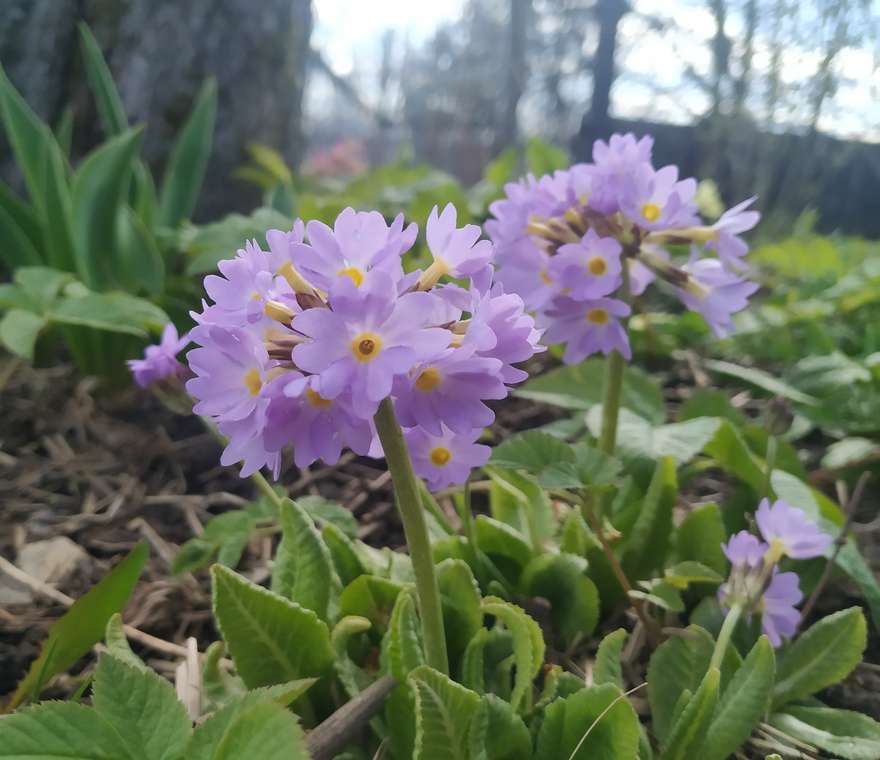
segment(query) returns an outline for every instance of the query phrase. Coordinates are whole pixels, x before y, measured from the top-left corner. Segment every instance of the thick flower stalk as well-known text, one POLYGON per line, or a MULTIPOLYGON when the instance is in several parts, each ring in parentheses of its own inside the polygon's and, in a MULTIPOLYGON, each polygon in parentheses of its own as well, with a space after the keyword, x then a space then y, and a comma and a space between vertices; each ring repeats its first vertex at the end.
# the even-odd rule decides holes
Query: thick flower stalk
POLYGON ((761 538, 745 530, 737 533, 722 547, 731 564, 730 576, 718 591, 721 604, 729 611, 720 635, 715 653, 720 659, 738 620, 744 615, 761 614, 762 629, 774 646, 778 647, 796 632, 801 617, 796 607, 803 599, 796 572, 780 572, 778 564, 782 558, 805 559, 821 556, 831 544, 831 537, 825 533, 799 509, 779 500, 772 504, 763 498, 755 515, 761 538))
POLYGON ((342 211, 332 229, 318 221, 296 223, 290 232, 268 231, 268 252, 252 241, 233 259, 219 263, 220 274, 206 277, 204 286, 212 302, 203 304, 190 338, 199 346, 186 356, 194 376, 186 388, 197 401, 194 412, 211 418, 229 441, 220 461, 226 464, 243 461, 243 476, 266 466, 277 475, 283 448, 292 447, 295 464, 303 468, 318 460, 334 464, 346 447, 363 456, 383 456, 373 419, 383 401, 390 398, 417 472, 433 490, 465 481, 472 468, 486 463, 490 449, 475 442, 495 417, 485 402, 502 398, 527 375, 515 366, 537 352, 540 335, 519 296, 507 294, 493 280, 493 246, 474 224, 458 228, 455 208, 450 204, 440 214, 435 207, 427 223, 426 238, 434 262, 424 271, 405 272, 402 256, 414 245, 418 230, 398 216, 390 226, 378 212, 342 211))
POLYGON ((564 362, 577 363, 592 354, 616 352, 628 360, 631 353, 625 324, 630 296, 639 295, 656 279, 664 280, 687 309, 701 313, 713 331, 722 338, 733 330, 731 315, 743 309, 759 285, 746 280, 743 259, 749 248, 739 235, 757 224, 759 213, 749 209, 752 198, 727 211, 712 226, 701 222, 695 200, 697 184, 693 178, 680 179, 674 165, 655 169, 651 163, 652 139, 629 134, 594 143, 593 162, 573 165, 569 169, 537 178, 531 176, 506 186, 506 197, 490 206, 493 217, 485 226, 496 247, 498 278, 509 292, 519 293, 545 332, 545 343, 565 343, 564 362), (676 265, 668 247, 689 245, 690 257, 686 264, 676 265))

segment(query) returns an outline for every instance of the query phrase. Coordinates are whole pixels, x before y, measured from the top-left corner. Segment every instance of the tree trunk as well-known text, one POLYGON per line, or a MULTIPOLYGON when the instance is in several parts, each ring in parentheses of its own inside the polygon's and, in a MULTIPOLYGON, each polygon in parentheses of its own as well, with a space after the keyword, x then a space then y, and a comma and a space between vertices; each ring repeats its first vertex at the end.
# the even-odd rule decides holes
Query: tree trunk
POLYGON ((86 88, 75 24, 84 19, 91 26, 105 54, 132 123, 147 122, 143 151, 153 168, 162 168, 176 133, 188 115, 199 87, 208 76, 217 78, 218 108, 212 153, 197 214, 201 219, 232 210, 248 210, 259 201, 259 190, 231 178, 232 171, 246 159, 245 145, 258 141, 278 149, 295 165, 303 153, 302 102, 312 20, 310 0, 161 0, 6 0, 9 5, 0 21, 0 55, 14 83, 42 117, 54 123, 67 103, 75 107, 75 151, 80 154, 101 139, 94 126, 94 103, 86 88))
POLYGON ((526 58, 528 18, 531 11, 531 0, 510 0, 509 7, 510 16, 509 25, 507 77, 504 111, 500 128, 496 134, 494 152, 498 153, 516 143, 519 135, 517 110, 524 89, 527 73, 527 65, 526 58))

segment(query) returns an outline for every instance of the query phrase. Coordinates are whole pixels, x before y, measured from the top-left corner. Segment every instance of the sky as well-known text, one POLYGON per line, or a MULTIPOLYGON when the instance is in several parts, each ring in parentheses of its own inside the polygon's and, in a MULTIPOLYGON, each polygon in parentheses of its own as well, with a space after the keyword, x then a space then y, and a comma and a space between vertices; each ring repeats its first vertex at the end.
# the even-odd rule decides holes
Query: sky
MULTIPOLYGON (((637 0, 633 3, 639 13, 674 17, 680 31, 662 37, 648 32, 636 14, 629 14, 622 23, 619 68, 624 73, 615 85, 612 103, 612 115, 635 118, 646 117, 686 124, 707 110, 707 99, 694 89, 683 92, 680 87, 687 63, 704 72, 710 67, 708 40, 715 30, 704 0, 637 0), (670 94, 658 94, 656 84, 671 89, 670 94)), ((381 35, 388 27, 396 30, 398 38, 415 45, 429 36, 438 24, 459 18, 465 0, 314 0, 316 20, 313 43, 342 77, 356 71, 367 74, 366 81, 376 81, 372 74, 377 68, 381 35)), ((819 125, 820 130, 844 137, 880 142, 880 71, 877 67, 879 49, 846 49, 839 54, 838 69, 842 75, 839 91, 824 109, 819 125)), ((783 69, 791 82, 815 71, 819 54, 816 50, 793 48, 787 51, 783 69)), ((766 66, 770 53, 760 40, 756 44, 755 67, 766 66)), ((727 31, 736 35, 735 20, 727 31)), ((787 116, 795 122, 801 115, 796 113, 787 116)))

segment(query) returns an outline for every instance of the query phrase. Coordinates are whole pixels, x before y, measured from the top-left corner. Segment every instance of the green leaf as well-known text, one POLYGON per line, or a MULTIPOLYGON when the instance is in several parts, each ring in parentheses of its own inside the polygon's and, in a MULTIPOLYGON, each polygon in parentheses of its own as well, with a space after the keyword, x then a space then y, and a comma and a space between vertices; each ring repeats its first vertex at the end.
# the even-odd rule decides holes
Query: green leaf
MULTIPOLYGON (((604 378, 604 361, 594 358, 577 365, 571 365, 557 368, 530 380, 516 391, 517 396, 573 410, 587 410, 602 402, 604 378)), ((623 407, 632 411, 656 425, 662 424, 666 419, 665 404, 660 386, 653 377, 633 366, 627 366, 624 376, 621 402, 623 407)))
POLYGON ((694 751, 702 747, 717 702, 720 680, 720 670, 711 667, 704 677, 697 690, 672 725, 667 739, 661 751, 661 760, 681 760, 692 755, 694 751))
POLYGON ((112 615, 106 626, 104 638, 109 654, 119 661, 141 671, 149 670, 143 662, 132 650, 124 631, 121 614, 117 613, 112 615))
POLYGON ((618 689, 610 684, 602 684, 582 689, 564 699, 557 699, 546 708, 543 722, 538 733, 534 760, 636 760, 639 743, 639 721, 631 705, 618 689))
POLYGON ((478 515, 474 523, 476 542, 479 549, 490 557, 506 575, 515 581, 532 556, 532 550, 528 543, 518 531, 506 524, 493 519, 484 515, 478 515))
POLYGON ((709 388, 698 388, 693 393, 682 405, 678 412, 678 421, 684 421, 700 417, 716 417, 725 419, 737 427, 742 427, 747 421, 745 415, 731 403, 728 392, 709 388))
POLYGON ((473 717, 468 737, 469 753, 470 760, 530 760, 532 747, 531 736, 527 727, 509 704, 495 695, 488 694, 481 697, 479 706, 473 717))
POLYGON ((765 465, 751 451, 746 443, 740 430, 735 427, 728 421, 722 420, 714 436, 704 448, 704 452, 715 459, 718 464, 722 469, 738 478, 750 486, 754 491, 759 492, 763 489, 765 477, 765 465))
POLYGON ((449 657, 451 661, 456 662, 472 638, 481 627, 483 618, 479 588, 471 570, 463 560, 447 559, 436 566, 437 581, 441 597, 449 657))
POLYGON ((761 636, 725 688, 712 717, 708 732, 700 751, 706 760, 723 760, 731 755, 744 744, 768 709, 775 676, 775 657, 773 649, 766 636, 761 636))
POLYGON ((196 729, 186 752, 186 760, 240 760, 244 758, 284 758, 288 760, 308 760, 309 756, 305 746, 304 735, 295 715, 280 705, 265 699, 258 701, 249 695, 245 695, 234 702, 222 708, 196 729))
POLYGON ((160 213, 160 223, 168 227, 177 227, 182 221, 191 217, 195 208, 210 154, 217 106, 217 87, 214 79, 207 79, 200 89, 191 113, 171 150, 159 195, 160 213))
POLYGON ((671 730, 674 709, 684 691, 688 690, 692 693, 697 689, 707 671, 714 647, 714 641, 705 630, 692 624, 678 636, 671 637, 657 648, 649 661, 647 676, 649 701, 651 709, 653 731, 662 744, 671 730))
POLYGON ((129 757, 139 760, 174 760, 182 756, 191 733, 190 720, 171 683, 152 671, 135 669, 106 654, 100 657, 94 676, 92 704, 99 715, 116 729, 127 749, 129 757))
POLYGON ((132 292, 145 291, 154 295, 162 292, 165 282, 165 263, 155 238, 138 215, 128 206, 119 209, 116 224, 116 244, 111 253, 111 266, 113 278, 122 287, 132 292))
POLYGON ((213 581, 213 606, 215 619, 240 675, 249 688, 270 685, 306 677, 324 675, 331 666, 333 658, 328 627, 314 613, 251 582, 223 566, 215 565, 211 569, 213 581))
POLYGON ((569 167, 570 162, 567 152, 563 149, 537 137, 532 137, 527 141, 525 153, 527 166, 530 172, 536 177, 569 167))
POLYGON ((828 469, 841 469, 851 466, 861 466, 865 460, 875 457, 880 453, 880 444, 867 438, 849 437, 831 444, 828 448, 821 462, 822 467, 828 469))
POLYGON ((726 541, 727 537, 719 508, 716 504, 706 504, 697 507, 688 513, 675 532, 675 553, 678 559, 684 561, 696 561, 710 568, 720 574, 727 572, 728 563, 720 544, 726 541))
POLYGON ((47 702, 37 706, 31 707, 11 715, 0 717, 0 734, 4 740, 0 744, 0 758, 11 760, 55 760, 60 757, 69 760, 131 760, 120 735, 95 710, 74 702, 47 702))
POLYGON ((337 604, 341 585, 338 578, 328 549, 309 515, 295 502, 285 499, 281 506, 280 517, 283 535, 277 549, 272 575, 272 591, 316 613, 322 619, 327 621, 337 604))
POLYGON ((553 464, 574 461, 574 452, 571 446, 558 438, 539 430, 529 430, 510 437, 492 450, 490 464, 509 469, 523 469, 535 475, 540 474, 543 469, 553 464))
POLYGON ((852 711, 826 707, 789 705, 784 712, 772 714, 766 722, 798 740, 809 744, 833 755, 848 760, 877 760, 880 756, 880 723, 865 715, 852 711))
POLYGON ((643 578, 665 562, 672 531, 672 512, 678 493, 678 487, 675 464, 671 456, 662 456, 657 462, 653 476, 634 524, 627 534, 623 558, 623 565, 630 577, 643 578))
POLYGON ((80 252, 77 248, 74 227, 74 214, 68 167, 65 158, 56 142, 51 137, 45 141, 42 163, 41 196, 35 199, 35 206, 39 209, 40 219, 47 255, 47 263, 58 269, 83 274, 83 263, 80 259, 80 252))
POLYGON ((353 697, 369 684, 368 676, 349 658, 348 647, 349 642, 352 637, 369 630, 371 626, 370 621, 365 618, 357 616, 345 616, 335 625, 331 635, 331 643, 335 652, 334 668, 349 697, 353 697))
POLYGON ((399 683, 386 698, 385 713, 387 723, 395 728, 390 733, 389 740, 395 757, 407 758, 412 757, 415 744, 415 705, 413 695, 407 683, 407 676, 426 662, 422 645, 420 627, 413 593, 406 589, 397 596, 387 631, 382 641, 381 657, 382 671, 396 678, 399 683))
POLYGON ((534 558, 525 568, 521 580, 522 589, 529 595, 542 597, 550 601, 553 630, 563 650, 567 650, 584 637, 591 635, 599 618, 599 595, 595 585, 584 573, 586 563, 582 558, 569 554, 558 554, 544 553, 534 558))
POLYGON ((624 686, 621 663, 621 656, 628 632, 624 629, 617 629, 604 637, 600 643, 596 654, 593 672, 593 682, 597 685, 608 683, 622 690, 624 686))
POLYGON ((818 403, 815 398, 798 390, 768 373, 752 367, 745 367, 725 361, 711 360, 706 360, 703 365, 710 370, 741 380, 748 384, 761 389, 772 395, 778 395, 795 402, 807 405, 814 405, 818 403))
POLYGON ((572 447, 574 461, 559 461, 544 468, 539 477, 539 482, 546 488, 576 488, 604 486, 613 483, 620 473, 621 464, 617 459, 610 457, 592 446, 581 443, 572 447))
POLYGON ((337 502, 328 500, 316 495, 308 495, 298 498, 296 503, 320 526, 332 524, 340 530, 350 539, 356 539, 359 525, 357 520, 348 508, 337 502))
MULTIPOLYGON (((516 520, 520 515, 514 514, 503 518, 501 514, 494 511, 496 505, 494 500, 489 504, 493 509, 493 516, 500 518, 517 528, 524 528, 528 533, 533 547, 539 548, 546 539, 551 536, 555 527, 555 523, 552 506, 548 494, 532 477, 524 473, 486 466, 485 471, 489 476, 513 501, 514 509, 521 513, 522 520, 516 520)), ((507 512, 512 505, 507 503, 507 512)))
POLYGON ((129 186, 132 164, 140 145, 142 130, 139 128, 127 131, 107 141, 90 153, 81 163, 74 174, 71 189, 74 237, 77 256, 77 270, 84 284, 93 290, 106 287, 116 244, 116 227, 118 214, 129 186))
MULTIPOLYGON (((212 560, 218 549, 217 545, 199 538, 193 538, 181 545, 171 564, 171 571, 173 575, 179 575, 188 572, 193 572, 207 566, 212 560)), ((221 563, 234 568, 234 564, 221 563)))
POLYGON ((664 571, 664 581, 679 589, 685 589, 695 583, 701 583, 718 585, 724 581, 724 577, 711 568, 693 560, 688 560, 677 563, 664 571))
POLYGON ((47 323, 44 317, 29 311, 18 309, 10 309, 0 320, 0 342, 6 349, 20 357, 29 361, 33 360, 35 345, 40 333, 47 323))
POLYGON ((149 553, 146 544, 139 544, 90 590, 73 604, 67 612, 53 624, 37 658, 31 665, 26 676, 20 683, 6 707, 11 710, 28 698, 37 696, 50 678, 66 670, 90 650, 93 645, 102 639, 108 622, 112 615, 122 610, 131 594, 140 575, 149 553))
POLYGON ((48 267, 35 266, 33 267, 20 267, 15 270, 13 279, 27 295, 33 303, 37 311, 43 312, 49 309, 63 287, 73 279, 71 274, 48 267))
POLYGON ((835 613, 820 620, 793 642, 783 649, 778 660, 776 683, 773 694, 773 708, 778 708, 788 703, 811 695, 820 690, 845 678, 858 664, 867 645, 867 627, 861 608, 853 607, 835 613))
POLYGON ((414 760, 469 760, 467 739, 471 722, 480 704, 480 696, 425 665, 413 671, 408 678, 415 693, 416 726, 414 760))
POLYGON ((80 46, 85 65, 87 78, 94 97, 100 121, 106 134, 110 136, 119 135, 128 128, 128 121, 121 98, 97 41, 86 23, 82 21, 78 26, 80 37, 80 46))
POLYGON ((509 701, 515 710, 528 709, 531 705, 532 683, 543 665, 544 651, 544 642, 541 630, 537 623, 519 607, 496 597, 488 596, 483 600, 482 609, 484 614, 491 615, 501 621, 512 636, 515 666, 516 670, 513 690, 509 701))
POLYGON ((340 616, 349 615, 355 615, 367 618, 380 635, 386 630, 397 597, 401 590, 402 586, 394 581, 370 575, 362 575, 345 587, 339 597, 339 610, 340 616))
POLYGON ((338 576, 343 586, 349 585, 358 577, 368 572, 358 556, 351 539, 335 524, 327 523, 322 527, 321 535, 330 553, 338 576))
POLYGON ((83 326, 105 331, 129 334, 144 338, 151 332, 159 332, 170 320, 164 311, 147 300, 121 293, 113 293, 89 293, 75 297, 65 297, 56 304, 48 314, 50 320, 57 323, 83 326))
POLYGON ((0 261, 4 262, 11 271, 19 267, 29 265, 38 265, 42 263, 42 258, 33 243, 6 208, 0 205, 0 261))

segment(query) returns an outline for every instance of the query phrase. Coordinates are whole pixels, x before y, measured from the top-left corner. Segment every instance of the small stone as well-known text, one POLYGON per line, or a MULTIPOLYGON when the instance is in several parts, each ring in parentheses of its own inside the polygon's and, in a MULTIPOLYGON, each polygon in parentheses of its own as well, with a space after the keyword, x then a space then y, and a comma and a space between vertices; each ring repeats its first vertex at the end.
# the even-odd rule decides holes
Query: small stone
MULTIPOLYGON (((25 545, 20 551, 16 564, 21 570, 33 578, 56 587, 66 581, 88 558, 87 553, 77 544, 67 537, 61 536, 47 540, 39 541, 25 545)), ((22 605, 32 603, 37 595, 31 588, 3 574, 0 578, 0 605, 22 605)))

